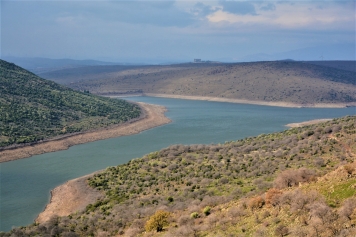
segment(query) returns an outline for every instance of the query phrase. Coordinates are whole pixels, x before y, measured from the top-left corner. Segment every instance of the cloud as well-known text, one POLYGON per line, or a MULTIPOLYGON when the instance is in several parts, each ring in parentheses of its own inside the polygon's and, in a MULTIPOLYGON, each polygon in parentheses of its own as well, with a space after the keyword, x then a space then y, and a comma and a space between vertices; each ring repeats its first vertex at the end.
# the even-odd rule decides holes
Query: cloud
POLYGON ((165 57, 175 58, 181 55, 188 55, 188 58, 199 57, 213 60, 222 57, 259 53, 270 53, 279 52, 321 44, 325 45, 333 43, 355 42, 355 1, 345 1, 341 4, 330 0, 315 0, 275 1, 265 0, 258 1, 186 0, 171 1, 167 0, 122 1, 74 0, 52 1, 3 1, 1 12, 1 49, 3 54, 18 56, 30 56, 80 58, 95 58, 99 57, 124 58, 136 58, 165 57))
POLYGON ((190 12, 196 16, 200 17, 204 17, 211 14, 211 13, 215 12, 215 8, 214 10, 213 7, 200 2, 198 2, 191 8, 190 12))
POLYGON ((184 27, 193 23, 195 20, 194 16, 188 12, 183 11, 175 6, 174 2, 170 1, 118 1, 113 3, 108 4, 103 8, 99 10, 93 9, 92 13, 98 17, 102 18, 102 17, 115 21, 128 23, 133 24, 147 24, 165 27, 175 26, 176 27, 184 27), (112 6, 108 11, 108 5, 112 6))
POLYGON ((330 2, 323 4, 323 7, 320 7, 320 0, 315 3, 311 2, 279 2, 279 3, 263 5, 259 8, 257 7, 258 3, 255 3, 256 14, 240 14, 226 11, 225 9, 214 12, 207 17, 211 23, 217 23, 234 24, 241 27, 245 25, 250 27, 250 25, 277 29, 290 29, 313 30, 319 31, 322 30, 338 30, 342 29, 350 31, 355 18, 354 7, 350 6, 351 4, 341 5, 330 2))
POLYGON ((272 11, 276 10, 276 8, 275 4, 271 3, 269 3, 260 7, 260 10, 267 11, 272 11))
POLYGON ((253 3, 249 2, 234 1, 230 1, 222 0, 219 2, 222 7, 223 7, 223 11, 234 14, 243 15, 256 15, 255 7, 253 3))
POLYGON ((163 27, 184 27, 194 23, 197 20, 194 15, 177 7, 174 1, 137 1, 133 0, 127 1, 87 1, 76 0, 72 1, 39 1, 29 2, 28 5, 35 9, 39 16, 34 18, 40 18, 41 15, 49 15, 45 12, 49 10, 51 14, 49 17, 55 18, 57 20, 65 20, 60 18, 65 18, 69 21, 70 18, 77 18, 72 20, 79 21, 78 16, 86 18, 88 21, 101 20, 112 22, 119 22, 132 24, 149 25, 153 25, 163 27))

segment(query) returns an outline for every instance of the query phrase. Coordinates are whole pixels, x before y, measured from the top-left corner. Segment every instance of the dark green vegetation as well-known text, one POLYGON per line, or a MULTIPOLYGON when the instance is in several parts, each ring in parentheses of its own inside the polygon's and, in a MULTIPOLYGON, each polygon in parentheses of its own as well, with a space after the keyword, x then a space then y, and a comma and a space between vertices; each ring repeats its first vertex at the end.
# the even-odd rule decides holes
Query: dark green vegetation
POLYGON ((54 71, 41 76, 69 86, 80 91, 88 90, 95 94, 109 95, 114 94, 142 94, 146 93, 159 94, 215 97, 233 99, 240 99, 273 102, 287 102, 305 105, 320 103, 345 103, 356 102, 356 72, 352 69, 353 61, 312 62, 277 61, 269 62, 237 63, 233 64, 219 63, 185 64, 154 66, 100 66, 54 71))
POLYGON ((140 116, 140 107, 122 100, 117 100, 100 97, 87 93, 77 92, 66 87, 41 78, 13 64, 0 60, 0 148, 14 144, 19 144, 35 142, 60 135, 64 135, 109 126, 109 125, 121 123, 140 116))
POLYGON ((290 129, 283 132, 262 135, 216 145, 175 145, 133 160, 126 164, 108 168, 101 173, 95 175, 88 180, 89 185, 105 193, 105 197, 92 204, 88 205, 85 211, 65 217, 55 217, 48 222, 15 229, 8 233, 2 233, 0 236, 48 236, 187 236, 353 236, 356 232, 356 198, 356 166, 354 162, 356 150, 356 116, 349 116, 320 124, 290 129))

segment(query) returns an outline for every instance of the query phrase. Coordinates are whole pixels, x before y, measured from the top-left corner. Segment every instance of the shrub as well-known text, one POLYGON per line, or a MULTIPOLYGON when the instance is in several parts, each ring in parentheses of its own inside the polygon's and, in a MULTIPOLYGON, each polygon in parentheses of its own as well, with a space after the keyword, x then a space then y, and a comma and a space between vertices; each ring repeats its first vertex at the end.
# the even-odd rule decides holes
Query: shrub
POLYGON ((347 218, 348 220, 352 220, 352 216, 353 218, 355 213, 356 215, 356 198, 352 197, 353 198, 346 199, 343 204, 339 211, 339 214, 343 217, 347 218))
POLYGON ((258 208, 262 208, 265 203, 265 200, 260 196, 255 197, 251 198, 248 204, 249 208, 251 208, 253 210, 258 208))
POLYGON ((211 212, 211 207, 210 206, 206 206, 203 211, 203 212, 207 217, 211 212))
POLYGON ((282 236, 281 237, 285 236, 289 234, 289 229, 285 226, 281 224, 277 226, 275 230, 275 234, 278 236, 282 236))
POLYGON ((190 217, 195 219, 198 218, 199 218, 199 213, 198 212, 195 212, 191 213, 190 217))
POLYGON ((345 165, 344 168, 347 172, 350 176, 352 173, 353 173, 355 169, 355 165, 353 164, 347 164, 349 165, 345 165))
POLYGON ((318 167, 325 167, 326 165, 324 159, 323 159, 319 157, 314 159, 314 164, 318 167))
POLYGON ((149 220, 146 222, 145 227, 146 231, 150 231, 155 230, 158 232, 162 231, 164 226, 169 225, 168 218, 170 215, 170 213, 166 211, 160 210, 158 210, 155 214, 151 216, 149 220))
POLYGON ((301 182, 307 182, 312 180, 315 179, 315 171, 304 168, 299 168, 301 169, 293 170, 286 170, 280 173, 276 179, 275 178, 274 185, 275 187, 281 189, 298 185, 301 182))
POLYGON ((278 205, 279 201, 279 197, 281 196, 282 192, 280 190, 273 188, 271 189, 269 189, 266 193, 265 197, 266 203, 267 205, 271 205, 275 206, 278 205))

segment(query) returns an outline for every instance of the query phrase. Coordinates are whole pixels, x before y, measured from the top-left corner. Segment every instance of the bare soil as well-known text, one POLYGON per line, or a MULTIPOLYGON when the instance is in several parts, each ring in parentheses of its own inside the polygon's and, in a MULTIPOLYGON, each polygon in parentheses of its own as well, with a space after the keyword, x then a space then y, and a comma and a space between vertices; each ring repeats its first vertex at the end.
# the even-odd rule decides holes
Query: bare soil
POLYGON ((136 134, 142 131, 158 126, 169 123, 171 120, 163 115, 166 110, 163 106, 141 103, 137 103, 142 107, 144 114, 141 119, 114 126, 107 128, 89 132, 87 132, 72 136, 63 138, 53 139, 53 140, 28 146, 20 147, 13 149, 0 151, 0 163, 28 157, 35 155, 67 149, 71 146, 99 140, 122 136, 136 134))
MULTIPOLYGON (((250 100, 244 99, 223 98, 219 97, 196 96, 175 95, 173 94, 162 94, 148 93, 144 93, 146 94, 142 94, 142 95, 154 97, 175 98, 179 99, 200 100, 208 101, 227 102, 233 103, 250 104, 270 106, 286 107, 295 108, 300 108, 304 107, 313 108, 337 108, 352 107, 356 106, 356 102, 342 103, 316 103, 302 104, 290 102, 276 101, 275 102, 269 101, 250 100)), ((114 96, 109 96, 112 97, 116 97, 114 96)), ((116 96, 119 97, 121 96, 116 96)))
POLYGON ((43 223, 49 220, 55 216, 67 216, 72 213, 79 211, 85 210, 87 205, 94 202, 98 199, 104 196, 101 192, 90 187, 87 183, 87 179, 95 173, 93 173, 76 179, 70 180, 51 191, 51 198, 50 202, 46 207, 44 211, 36 218, 35 222, 43 223))
POLYGON ((324 122, 326 122, 331 120, 333 119, 315 119, 317 120, 313 120, 297 123, 291 123, 284 126, 286 126, 292 128, 296 127, 300 127, 310 125, 319 123, 324 122))

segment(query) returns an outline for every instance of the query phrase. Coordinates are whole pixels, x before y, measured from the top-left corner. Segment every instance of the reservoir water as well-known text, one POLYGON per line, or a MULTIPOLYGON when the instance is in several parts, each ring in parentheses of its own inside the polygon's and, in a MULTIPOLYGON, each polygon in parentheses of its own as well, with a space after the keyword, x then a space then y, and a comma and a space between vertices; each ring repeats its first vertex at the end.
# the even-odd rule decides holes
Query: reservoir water
POLYGON ((0 164, 0 231, 8 231, 14 226, 21 226, 31 224, 36 217, 44 208, 50 197, 50 190, 69 180, 107 167, 125 163, 129 160, 174 144, 201 144, 222 143, 226 141, 237 140, 245 137, 256 136, 262 133, 270 133, 287 129, 284 125, 290 123, 322 118, 333 118, 356 114, 355 108, 330 109, 312 108, 287 108, 229 103, 200 101, 146 97, 128 97, 127 100, 138 101, 166 106, 168 110, 166 114, 172 121, 172 123, 145 131, 139 134, 115 138, 74 146, 67 150, 35 156, 28 158, 0 164))

